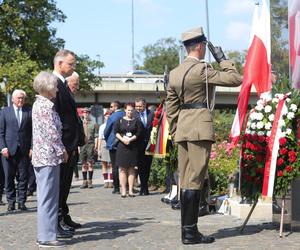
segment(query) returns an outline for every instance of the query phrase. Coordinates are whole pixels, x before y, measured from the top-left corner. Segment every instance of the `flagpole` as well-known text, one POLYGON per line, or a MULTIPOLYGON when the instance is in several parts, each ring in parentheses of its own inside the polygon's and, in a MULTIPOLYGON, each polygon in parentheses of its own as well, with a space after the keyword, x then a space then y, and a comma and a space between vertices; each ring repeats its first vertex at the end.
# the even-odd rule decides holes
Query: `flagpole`
MULTIPOLYGON (((210 36, 209 21, 209 13, 208 4, 208 0, 205 0, 206 12, 206 18, 207 32, 207 36, 209 42, 210 40, 210 36)), ((209 52, 208 55, 208 62, 211 63, 211 56, 209 52)))

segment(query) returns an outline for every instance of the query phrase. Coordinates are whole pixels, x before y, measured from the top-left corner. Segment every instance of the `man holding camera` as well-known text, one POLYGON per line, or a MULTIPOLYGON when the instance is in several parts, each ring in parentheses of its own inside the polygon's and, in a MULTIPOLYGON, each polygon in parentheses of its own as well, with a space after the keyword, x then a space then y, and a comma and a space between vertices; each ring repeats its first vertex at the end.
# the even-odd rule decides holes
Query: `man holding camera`
POLYGON ((215 139, 211 112, 213 107, 214 99, 214 86, 220 86, 235 87, 239 86, 242 82, 241 76, 237 71, 232 61, 226 59, 225 55, 220 47, 215 47, 206 39, 201 26, 187 31, 182 34, 182 41, 187 51, 188 55, 183 63, 170 72, 169 85, 167 91, 167 117, 170 127, 170 131, 174 140, 178 145, 178 165, 180 177, 181 224, 182 244, 212 243, 215 239, 210 236, 205 236, 200 233, 197 226, 200 197, 201 190, 203 186, 210 156, 211 146, 215 139), (214 69, 204 61, 207 43, 210 50, 215 59, 220 64, 221 71, 214 69))

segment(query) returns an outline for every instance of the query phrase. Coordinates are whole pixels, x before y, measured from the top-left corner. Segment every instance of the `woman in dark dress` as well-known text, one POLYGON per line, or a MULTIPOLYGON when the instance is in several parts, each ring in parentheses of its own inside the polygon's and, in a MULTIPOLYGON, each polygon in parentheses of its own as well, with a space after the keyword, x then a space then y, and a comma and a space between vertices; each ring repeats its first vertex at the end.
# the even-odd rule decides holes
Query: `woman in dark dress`
POLYGON ((127 181, 128 179, 129 192, 128 190, 129 197, 134 197, 133 191, 133 187, 135 176, 135 168, 138 164, 138 143, 137 139, 140 135, 142 127, 141 121, 137 118, 133 118, 134 104, 132 103, 125 103, 125 116, 115 123, 115 128, 116 138, 118 138, 119 142, 117 146, 116 157, 116 165, 120 167, 120 173, 121 195, 122 199, 126 197, 126 189, 127 181))

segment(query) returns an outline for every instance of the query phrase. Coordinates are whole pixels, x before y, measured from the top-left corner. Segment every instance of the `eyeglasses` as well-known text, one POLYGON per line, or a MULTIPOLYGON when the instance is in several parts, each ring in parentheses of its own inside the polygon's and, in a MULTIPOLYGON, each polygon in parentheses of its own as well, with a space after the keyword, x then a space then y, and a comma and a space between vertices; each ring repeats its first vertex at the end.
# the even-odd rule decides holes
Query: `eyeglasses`
POLYGON ((74 62, 75 63, 71 63, 64 61, 62 61, 72 67, 76 67, 76 63, 74 62))

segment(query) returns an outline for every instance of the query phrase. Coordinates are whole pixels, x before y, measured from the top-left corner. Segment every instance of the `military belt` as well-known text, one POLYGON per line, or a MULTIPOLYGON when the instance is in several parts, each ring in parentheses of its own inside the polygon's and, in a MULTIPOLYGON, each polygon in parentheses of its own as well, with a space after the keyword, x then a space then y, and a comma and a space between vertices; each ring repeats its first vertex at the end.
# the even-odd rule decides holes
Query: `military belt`
POLYGON ((181 110, 192 109, 198 109, 207 108, 207 103, 185 103, 181 105, 180 108, 181 110))

